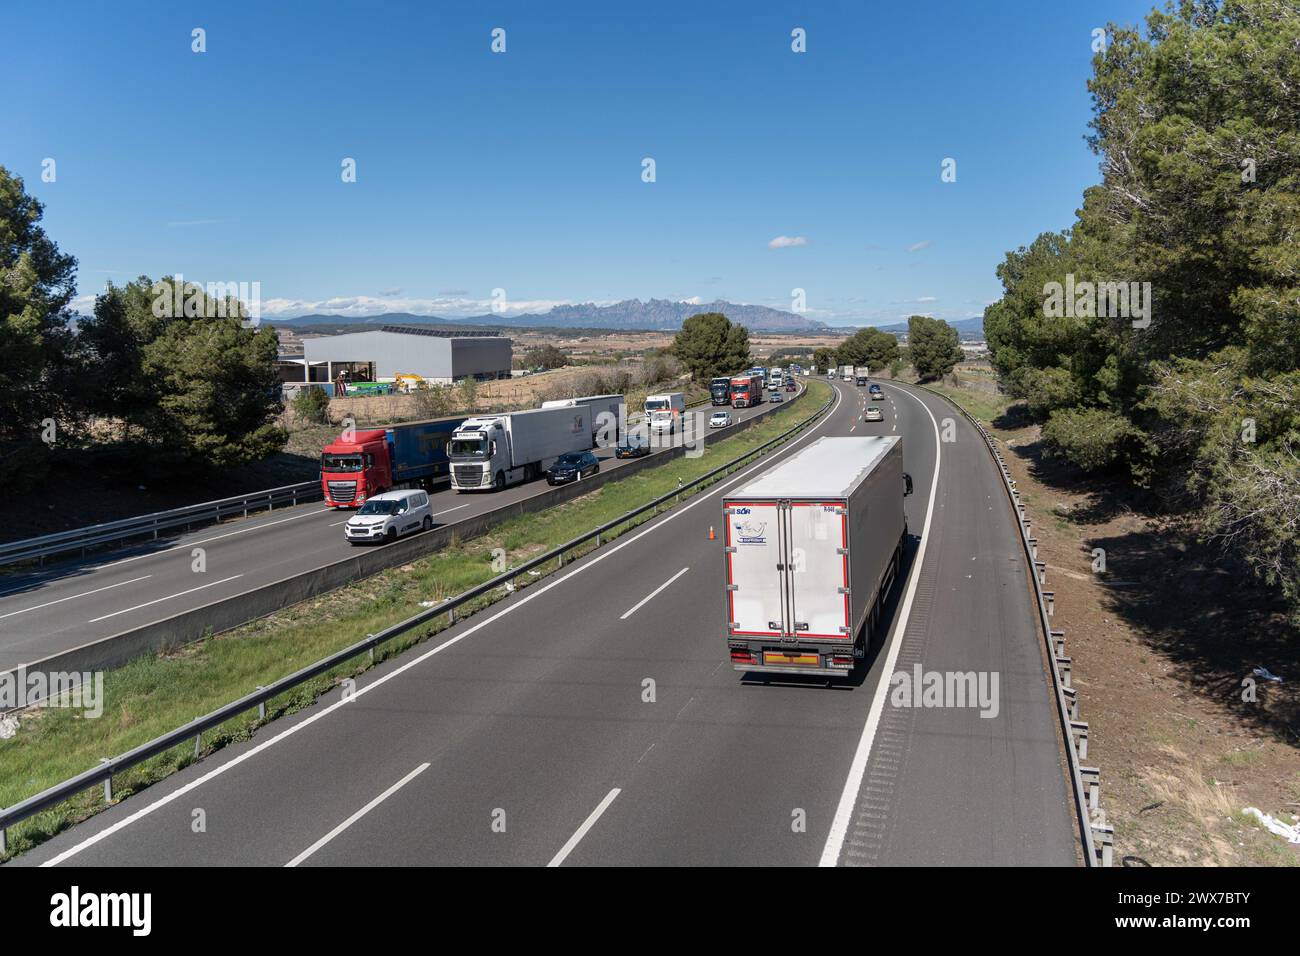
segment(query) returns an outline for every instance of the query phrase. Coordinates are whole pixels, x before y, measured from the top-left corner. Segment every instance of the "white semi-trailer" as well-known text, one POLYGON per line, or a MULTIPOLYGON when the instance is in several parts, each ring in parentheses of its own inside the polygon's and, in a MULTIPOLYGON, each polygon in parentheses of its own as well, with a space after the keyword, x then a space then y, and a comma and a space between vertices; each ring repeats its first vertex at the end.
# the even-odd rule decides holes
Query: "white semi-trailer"
POLYGON ((542 403, 541 409, 582 406, 589 410, 594 444, 607 444, 611 447, 617 446, 622 431, 621 420, 626 414, 623 410, 625 396, 617 394, 607 394, 546 401, 542 403))
POLYGON ((511 484, 539 477, 563 453, 590 450, 595 445, 590 411, 586 406, 567 405, 467 419, 453 433, 448 446, 452 487, 458 491, 489 489, 499 490, 511 484))
POLYGON ((865 366, 856 366, 854 372, 856 385, 861 386, 867 386, 869 379, 869 367, 865 366))
POLYGON ((911 478, 903 472, 902 439, 896 436, 824 437, 723 498, 727 642, 734 670, 846 676, 863 657, 878 625, 880 609, 898 575, 907 528, 903 498, 911 492, 911 478))
POLYGON ((854 380, 854 367, 850 365, 842 365, 840 368, 840 377, 842 381, 851 382, 854 380))

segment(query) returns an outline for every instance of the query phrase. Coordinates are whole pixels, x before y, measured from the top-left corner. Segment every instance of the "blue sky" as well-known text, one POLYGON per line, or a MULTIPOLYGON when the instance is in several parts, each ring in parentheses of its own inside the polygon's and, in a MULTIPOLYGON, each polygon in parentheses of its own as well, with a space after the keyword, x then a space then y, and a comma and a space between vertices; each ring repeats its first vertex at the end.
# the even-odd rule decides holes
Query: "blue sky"
POLYGON ((0 159, 45 204, 47 232, 79 261, 79 292, 90 297, 108 282, 180 272, 197 281, 260 282, 263 315, 405 311, 452 316, 482 314, 500 287, 511 311, 542 311, 554 304, 631 298, 726 299, 789 309, 794 288, 805 289, 808 315, 833 324, 884 324, 920 312, 956 319, 977 315, 1001 291, 993 270, 1006 251, 1071 223, 1083 189, 1099 179, 1096 157, 1085 148, 1092 28, 1142 20, 1152 0, 883 3, 657 3, 74 3, 14 5, 5 12, 6 109, 0 119, 0 159), (807 30, 807 53, 791 52, 793 28, 807 30), (491 30, 506 29, 506 53, 491 53, 491 30), (206 29, 207 53, 191 52, 193 28, 206 29), (941 183, 941 162, 956 159, 957 182, 941 183), (341 182, 343 158, 356 160, 357 182, 341 182), (41 181, 45 158, 56 160, 56 182, 41 181), (656 182, 641 181, 646 156, 656 163, 656 182), (807 244, 770 248, 776 237, 799 237, 807 244))

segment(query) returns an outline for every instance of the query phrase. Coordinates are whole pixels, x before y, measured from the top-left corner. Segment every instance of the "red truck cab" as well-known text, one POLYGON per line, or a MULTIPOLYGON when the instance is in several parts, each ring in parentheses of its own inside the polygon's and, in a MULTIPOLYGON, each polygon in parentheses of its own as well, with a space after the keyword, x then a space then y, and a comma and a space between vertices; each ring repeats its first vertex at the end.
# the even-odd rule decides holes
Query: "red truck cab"
POLYGON ((386 429, 355 431, 350 441, 339 438, 324 447, 321 459, 321 476, 325 502, 331 508, 357 508, 374 495, 389 490, 393 483, 387 434, 386 429))

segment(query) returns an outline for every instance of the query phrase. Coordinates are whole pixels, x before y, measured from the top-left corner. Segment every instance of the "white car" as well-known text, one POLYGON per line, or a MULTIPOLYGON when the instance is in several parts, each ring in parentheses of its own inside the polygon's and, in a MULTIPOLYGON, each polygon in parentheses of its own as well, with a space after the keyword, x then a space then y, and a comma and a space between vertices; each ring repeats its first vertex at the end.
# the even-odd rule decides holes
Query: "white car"
POLYGON ((876 406, 870 406, 865 409, 864 421, 871 422, 883 422, 884 418, 882 410, 876 406))
POLYGON ((372 497, 345 524, 345 538, 354 545, 365 542, 388 543, 409 532, 431 529, 433 525, 430 500, 426 491, 413 489, 386 492, 372 497))
POLYGON ((733 422, 730 413, 725 411, 713 412, 708 423, 710 428, 717 428, 730 426, 733 422))

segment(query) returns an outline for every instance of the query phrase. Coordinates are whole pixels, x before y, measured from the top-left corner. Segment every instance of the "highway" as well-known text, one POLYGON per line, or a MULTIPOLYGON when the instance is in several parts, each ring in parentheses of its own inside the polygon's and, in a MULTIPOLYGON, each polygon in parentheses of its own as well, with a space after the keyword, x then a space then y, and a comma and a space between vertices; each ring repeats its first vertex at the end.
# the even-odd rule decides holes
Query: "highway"
POLYGON ((584 865, 1076 865, 1077 846, 1056 719, 1015 521, 980 437, 951 407, 933 395, 885 382, 884 422, 863 423, 864 390, 836 383, 837 404, 821 422, 787 446, 797 450, 821 435, 900 434, 916 491, 906 502, 911 537, 904 574, 886 609, 887 634, 855 682, 834 685, 812 678, 748 680, 725 659, 722 541, 708 539, 708 527, 721 524, 721 495, 777 459, 770 456, 613 543, 361 677, 348 701, 337 692, 48 841, 15 863, 81 865, 584 865), (888 674, 917 664, 928 670, 997 672, 1001 684, 997 715, 987 719, 971 708, 899 708, 887 701, 888 674), (955 441, 940 441, 945 418, 954 420, 955 441))
MULTIPOLYGON (((358 549, 344 539, 342 525, 353 512, 332 510, 319 501, 185 532, 141 545, 0 576, 0 672, 253 590, 278 580, 352 557, 358 549), (196 571, 194 548, 203 548, 203 565, 196 571)), ((445 485, 431 495, 435 527, 454 522, 548 490, 546 481, 533 481, 498 492, 456 493, 445 485)), ((613 449, 596 449, 604 471, 628 464, 613 457, 613 449)), ((737 422, 770 407, 765 405, 731 411, 737 422)), ((712 409, 708 405, 691 410, 707 417, 712 409)), ((708 433, 706 441, 720 437, 721 432, 708 433)))

